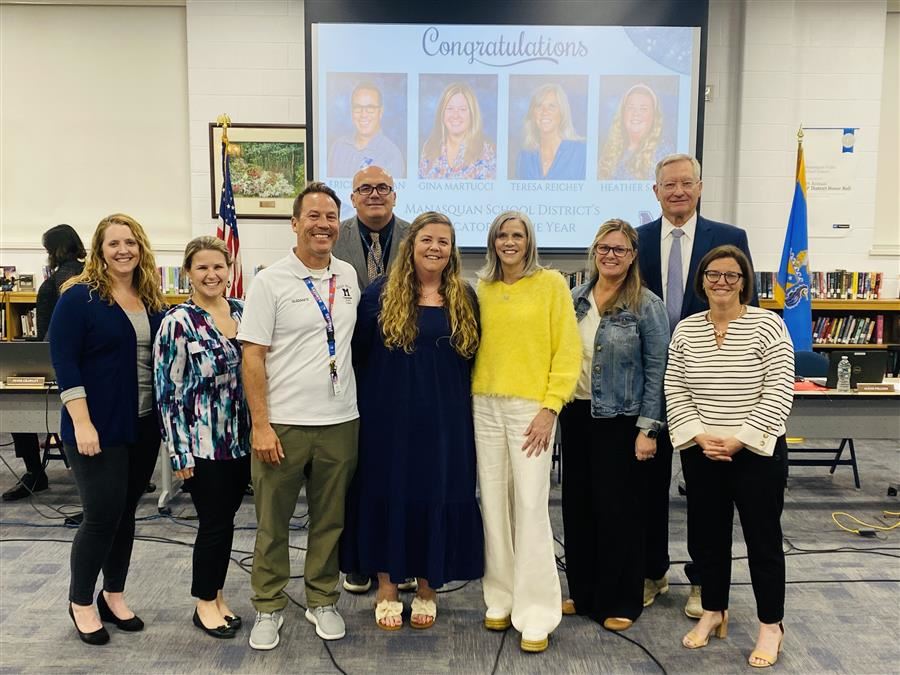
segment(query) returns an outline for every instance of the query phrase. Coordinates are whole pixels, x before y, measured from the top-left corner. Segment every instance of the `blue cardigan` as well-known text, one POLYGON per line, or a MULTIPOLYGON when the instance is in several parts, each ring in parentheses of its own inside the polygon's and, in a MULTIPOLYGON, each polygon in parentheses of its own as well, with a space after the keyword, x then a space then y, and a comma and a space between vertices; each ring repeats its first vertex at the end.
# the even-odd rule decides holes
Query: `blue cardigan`
MULTIPOLYGON (((49 332, 51 356, 60 391, 80 386, 85 388, 91 421, 97 430, 101 447, 135 443, 138 416, 137 357, 136 337, 132 324, 117 303, 111 305, 85 284, 77 284, 62 294, 52 315, 49 332)), ((63 405, 60 433, 63 443, 75 446, 76 442, 72 419, 63 405)), ((152 343, 159 329, 164 312, 148 312, 152 343)))

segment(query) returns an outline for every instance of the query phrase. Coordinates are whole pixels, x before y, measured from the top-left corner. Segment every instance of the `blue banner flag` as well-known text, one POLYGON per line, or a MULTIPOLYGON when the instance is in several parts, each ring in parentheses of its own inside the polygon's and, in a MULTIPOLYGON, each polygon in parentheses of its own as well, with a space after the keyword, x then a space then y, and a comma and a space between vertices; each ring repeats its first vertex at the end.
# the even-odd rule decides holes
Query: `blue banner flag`
POLYGON ((805 164, 802 146, 798 144, 798 150, 794 194, 785 239, 781 262, 777 275, 775 294, 776 301, 783 310, 783 318, 791 337, 795 351, 812 351, 812 331, 809 264, 805 164))

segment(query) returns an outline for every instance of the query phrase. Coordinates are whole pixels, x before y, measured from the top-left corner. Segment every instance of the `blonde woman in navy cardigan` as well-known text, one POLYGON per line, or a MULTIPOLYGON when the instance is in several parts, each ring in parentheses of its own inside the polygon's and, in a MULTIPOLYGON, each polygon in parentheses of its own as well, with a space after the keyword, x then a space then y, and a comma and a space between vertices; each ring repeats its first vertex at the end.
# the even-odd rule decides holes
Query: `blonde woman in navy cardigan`
POLYGON ((125 214, 113 214, 98 223, 83 273, 66 281, 50 323, 50 342, 52 359, 64 405, 60 433, 83 505, 84 518, 72 542, 69 614, 82 641, 96 646, 110 641, 102 622, 111 622, 124 631, 140 631, 144 625, 126 603, 123 595, 133 544, 136 506, 154 470, 160 439, 152 386, 152 344, 162 318, 164 303, 151 246, 141 225, 125 214), (96 596, 98 614, 92 609, 96 580, 103 569, 103 591, 96 596))
POLYGON ((192 478, 190 494, 196 509, 199 523, 193 551, 193 573, 191 594, 198 599, 193 619, 196 626, 214 638, 233 638, 242 621, 227 605, 222 592, 230 559, 235 517, 250 478, 249 437, 249 416, 244 397, 241 373, 241 347, 236 337, 243 311, 243 300, 224 298, 233 261, 224 241, 211 236, 201 236, 190 241, 185 250, 183 266, 191 281, 192 295, 188 301, 171 309, 164 318, 155 343, 155 382, 160 414, 161 431, 176 477, 183 479, 192 478))

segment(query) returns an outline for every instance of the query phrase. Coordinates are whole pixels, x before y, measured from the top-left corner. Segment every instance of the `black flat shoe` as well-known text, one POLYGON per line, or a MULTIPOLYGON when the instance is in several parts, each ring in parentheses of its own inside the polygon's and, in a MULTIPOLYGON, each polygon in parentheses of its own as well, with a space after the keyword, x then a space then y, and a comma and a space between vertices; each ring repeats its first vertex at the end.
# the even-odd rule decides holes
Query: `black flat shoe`
POLYGON ((14 501, 26 498, 35 493, 43 491, 48 489, 48 481, 46 473, 42 471, 37 474, 27 472, 23 474, 19 482, 12 488, 2 494, 2 501, 14 501))
POLYGON ((242 626, 242 620, 240 616, 228 616, 224 616, 224 617, 228 626, 236 631, 242 626))
POLYGON ((120 630, 131 632, 135 632, 143 630, 144 626, 144 622, 136 615, 128 619, 121 619, 117 617, 109 607, 106 601, 102 591, 97 595, 97 606, 99 611, 99 615, 102 621, 114 623, 120 630))
POLYGON ((108 631, 104 627, 92 632, 84 632, 79 629, 75 618, 71 603, 68 608, 68 613, 72 620, 80 639, 87 644, 96 646, 103 645, 109 642, 110 638, 108 631))
POLYGON ((213 628, 209 628, 205 626, 199 616, 196 607, 193 616, 193 622, 195 626, 199 628, 212 637, 220 639, 227 639, 234 638, 236 634, 236 629, 228 624, 213 628))

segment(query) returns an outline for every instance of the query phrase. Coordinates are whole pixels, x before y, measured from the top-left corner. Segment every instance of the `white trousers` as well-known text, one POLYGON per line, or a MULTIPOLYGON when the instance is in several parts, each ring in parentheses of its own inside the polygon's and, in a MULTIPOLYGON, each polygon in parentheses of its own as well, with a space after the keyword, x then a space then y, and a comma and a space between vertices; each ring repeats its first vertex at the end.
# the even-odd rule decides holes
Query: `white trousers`
MULTIPOLYGON (((526 429, 540 409, 539 402, 518 398, 475 395, 473 399, 473 414, 485 544, 485 571, 482 583, 488 618, 498 618, 511 615, 512 625, 528 639, 539 639, 553 631, 561 621, 561 588, 555 560, 555 549, 548 507, 550 483, 551 449, 529 458, 521 449, 526 429)), ((550 448, 554 441, 551 433, 550 448)))

